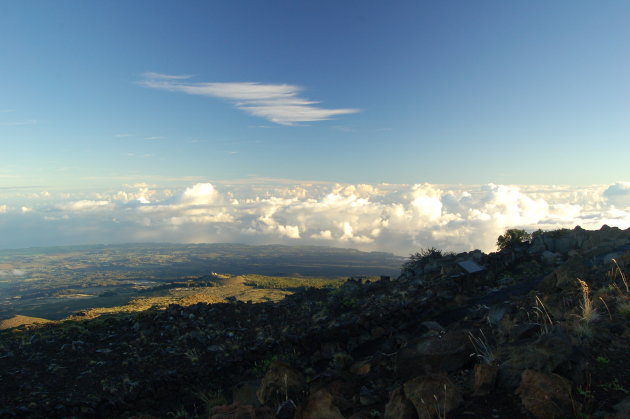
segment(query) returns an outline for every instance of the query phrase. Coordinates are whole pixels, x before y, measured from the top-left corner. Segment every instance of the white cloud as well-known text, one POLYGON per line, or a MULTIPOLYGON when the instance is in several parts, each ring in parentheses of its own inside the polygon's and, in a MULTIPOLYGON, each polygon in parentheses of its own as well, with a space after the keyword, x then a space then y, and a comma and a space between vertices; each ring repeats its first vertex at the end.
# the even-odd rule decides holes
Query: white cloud
POLYGON ((167 75, 150 72, 143 74, 144 78, 139 84, 145 87, 195 95, 201 95, 229 100, 238 108, 252 115, 264 118, 272 122, 283 125, 292 125, 302 122, 312 122, 330 119, 334 116, 359 112, 359 110, 350 108, 334 109, 328 109, 317 106, 319 102, 307 100, 298 96, 301 88, 295 85, 281 84, 267 84, 252 82, 221 82, 209 83, 184 81, 192 76, 179 76, 167 75))
POLYGON ((102 210, 113 205, 111 202, 104 200, 99 201, 89 200, 81 200, 78 201, 62 204, 58 206, 59 209, 67 211, 74 211, 78 212, 85 211, 89 211, 102 210))
POLYGON ((192 205, 205 205, 214 203, 220 200, 221 196, 214 186, 210 183, 199 183, 186 189, 182 194, 179 201, 183 204, 192 205))
POLYGON ((618 206, 626 207, 630 206, 630 182, 626 182, 620 181, 610 186, 605 190, 603 194, 606 199, 613 205, 618 206))
POLYGON ((0 205, 0 214, 5 213, 8 211, 8 206, 3 204, 4 205, 0 205))
POLYGON ((419 184, 415 185, 351 185, 278 182, 233 182, 229 185, 202 182, 177 190, 161 188, 154 184, 125 185, 122 190, 85 194, 28 194, 28 202, 8 202, 0 223, 0 248, 58 244, 149 241, 174 242, 242 242, 254 244, 273 243, 329 245, 392 252, 403 255, 433 246, 456 251, 473 249, 494 250, 497 236, 508 228, 542 229, 547 230, 580 225, 585 228, 598 229, 603 224, 625 228, 630 228, 630 206, 609 203, 611 197, 625 196, 626 183, 588 187, 484 185, 478 186, 419 184), (33 208, 32 212, 9 211, 13 208, 33 208))

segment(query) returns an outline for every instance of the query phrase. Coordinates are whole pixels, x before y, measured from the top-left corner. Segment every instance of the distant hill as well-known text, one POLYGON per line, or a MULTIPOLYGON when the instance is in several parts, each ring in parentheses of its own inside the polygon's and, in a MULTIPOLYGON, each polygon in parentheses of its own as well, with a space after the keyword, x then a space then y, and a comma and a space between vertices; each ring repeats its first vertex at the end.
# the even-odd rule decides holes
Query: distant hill
POLYGON ((87 263, 99 261, 110 262, 104 266, 113 264, 141 269, 170 266, 171 270, 184 271, 188 274, 206 273, 209 266, 215 271, 236 274, 244 273, 322 275, 332 276, 347 275, 397 275, 404 258, 386 252, 365 252, 354 249, 319 246, 253 245, 229 243, 194 244, 149 243, 134 243, 128 244, 40 247, 21 249, 0 250, 0 264, 17 260, 32 261, 36 258, 49 258, 46 260, 75 259, 80 258, 87 263))
POLYGON ((194 282, 213 273, 236 275, 258 274, 277 277, 338 278, 365 276, 398 276, 403 259, 390 253, 373 252, 318 246, 252 245, 222 243, 216 244, 191 244, 142 243, 136 244, 69 246, 0 250, 0 319, 19 314, 56 320, 64 318, 74 312, 91 308, 120 306, 149 291, 177 287, 194 282))
POLYGON ((25 325, 43 324, 48 323, 52 323, 52 321, 46 319, 34 317, 30 317, 21 315, 16 315, 8 319, 0 320, 0 330, 3 330, 25 325))

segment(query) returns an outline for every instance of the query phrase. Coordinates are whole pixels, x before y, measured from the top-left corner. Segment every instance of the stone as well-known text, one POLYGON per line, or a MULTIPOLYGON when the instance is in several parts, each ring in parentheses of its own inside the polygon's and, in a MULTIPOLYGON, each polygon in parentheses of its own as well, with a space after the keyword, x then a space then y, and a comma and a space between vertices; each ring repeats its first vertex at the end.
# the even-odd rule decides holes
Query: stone
POLYGON ((290 399, 282 403, 278 408, 276 412, 276 419, 291 419, 295 416, 296 408, 297 408, 294 402, 290 399))
POLYGON ((521 398, 521 401, 526 410, 539 419, 551 419, 577 416, 581 409, 581 405, 572 397, 571 390, 571 383, 565 378, 557 374, 540 372, 528 369, 523 371, 521 377, 521 382, 515 393, 521 398))
POLYGON ((281 403, 289 399, 294 400, 301 400, 306 389, 306 384, 304 378, 301 373, 282 362, 278 361, 273 361, 270 366, 268 371, 263 378, 259 387, 256 393, 258 399, 262 404, 276 409, 281 403))
POLYGON ((431 330, 439 332, 445 332, 445 331, 444 327, 439 324, 438 322, 434 321, 425 321, 421 323, 421 324, 429 330, 431 330))
POLYGON ((251 381, 245 381, 240 383, 235 386, 232 392, 232 400, 236 403, 243 405, 252 405, 256 407, 260 406, 260 402, 257 397, 256 391, 260 385, 260 380, 253 380, 251 381))
POLYGON ((446 414, 456 409, 463 401, 461 393, 454 383, 450 380, 446 374, 432 374, 424 376, 420 376, 406 382, 403 387, 405 396, 409 399, 414 406, 419 419, 443 418, 446 414))
POLYGON ((397 359, 398 373, 401 378, 408 379, 422 374, 457 371, 473 361, 470 355, 474 350, 467 335, 464 331, 456 331, 454 332, 448 332, 444 335, 427 337, 421 339, 414 345, 400 350, 397 359))
POLYGON ((306 404, 296 412, 295 419, 345 419, 338 407, 333 404, 333 397, 330 392, 325 389, 321 389, 311 394, 306 404))
POLYGON ((492 306, 489 310, 487 316, 487 320, 490 325, 494 326, 498 325, 505 316, 512 310, 512 305, 505 303, 501 303, 492 306))
POLYGON ((277 416, 274 415, 272 410, 266 407, 262 407, 256 408, 250 405, 241 405, 237 403, 233 403, 235 404, 218 406, 212 408, 209 415, 210 419, 273 419, 277 416))
POLYGON ((558 253, 553 252, 546 250, 544 251, 543 251, 541 255, 541 259, 545 264, 552 265, 561 257, 558 253))
POLYGON ((578 257, 572 257, 565 263, 560 266, 552 273, 546 276, 541 282, 539 286, 540 290, 547 294, 551 294, 555 293, 559 290, 568 291, 572 291, 576 289, 577 285, 577 278, 585 279, 589 273, 589 268, 584 263, 582 259, 578 257))
POLYGON ((492 392, 495 387, 496 377, 497 379, 498 368, 496 365, 486 364, 477 364, 474 368, 474 381, 473 396, 486 396, 492 392))
POLYGON ((574 357, 575 348, 572 342, 571 338, 565 330, 559 327, 555 327, 552 331, 539 337, 536 341, 531 344, 524 347, 519 345, 511 348, 509 363, 511 367, 523 370, 530 369, 546 372, 551 372, 570 359, 574 357))
POLYGON ((533 337, 540 332, 540 325, 533 323, 522 323, 514 326, 507 331, 511 342, 516 342, 523 339, 528 339, 533 337))
POLYGON ((416 409, 409 399, 405 396, 403 386, 391 391, 388 403, 386 404, 384 414, 384 419, 416 419, 417 417, 416 409))
POLYGON ((375 327, 371 329, 370 333, 372 338, 377 339, 378 339, 384 336, 387 332, 385 328, 378 326, 380 327, 375 327))
POLYGON ((369 363, 354 363, 350 368, 350 372, 357 375, 367 375, 370 373, 371 369, 371 364, 369 363))

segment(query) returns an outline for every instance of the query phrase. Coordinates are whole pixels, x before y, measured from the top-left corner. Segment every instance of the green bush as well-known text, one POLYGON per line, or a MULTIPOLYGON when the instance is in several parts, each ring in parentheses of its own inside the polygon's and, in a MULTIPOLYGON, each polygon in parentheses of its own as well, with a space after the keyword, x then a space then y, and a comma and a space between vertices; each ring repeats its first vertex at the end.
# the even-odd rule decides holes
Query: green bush
POLYGON ((497 240, 497 246, 499 250, 503 250, 514 246, 523 244, 529 242, 532 238, 531 234, 521 229, 508 229, 504 234, 499 236, 497 240))

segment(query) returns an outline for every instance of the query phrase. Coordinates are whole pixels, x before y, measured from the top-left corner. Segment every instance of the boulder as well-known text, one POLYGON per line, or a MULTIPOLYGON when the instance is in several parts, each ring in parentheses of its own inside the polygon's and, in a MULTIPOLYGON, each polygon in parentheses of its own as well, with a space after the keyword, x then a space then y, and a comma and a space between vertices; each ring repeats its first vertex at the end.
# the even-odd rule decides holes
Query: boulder
POLYGON ((406 379, 419 375, 424 374, 455 371, 462 368, 472 362, 470 354, 475 351, 466 333, 461 331, 449 332, 443 335, 426 337, 417 341, 415 345, 400 350, 397 360, 398 373, 401 378, 406 379))
POLYGON ((559 366, 573 357, 575 349, 571 338, 565 329, 556 326, 552 331, 541 336, 531 344, 526 346, 514 346, 510 358, 511 362, 511 366, 522 369, 534 369, 538 371, 551 372, 555 370, 559 366))
POLYGON ((477 364, 474 368, 474 384, 473 395, 478 396, 485 396, 491 393, 495 386, 495 383, 498 371, 498 367, 496 365, 486 364, 477 364))
POLYGON ((528 253, 532 255, 540 254, 548 250, 544 238, 541 234, 541 236, 535 237, 532 241, 528 249, 528 253))
POLYGON ((371 371, 372 367, 371 363, 367 362, 360 362, 353 364, 350 368, 350 372, 357 375, 368 375, 371 371))
POLYGON ((420 376, 406 382, 403 387, 405 396, 409 399, 416 409, 416 413, 419 419, 428 419, 445 417, 447 413, 452 411, 459 407, 463 400, 461 393, 454 383, 450 380, 446 374, 431 374, 424 376, 420 376))
POLYGON ((572 397, 571 390, 571 383, 566 379, 559 375, 551 373, 545 373, 532 370, 524 370, 521 377, 521 382, 515 393, 520 397, 523 405, 531 414, 540 419, 550 419, 577 416, 581 409, 581 405, 572 397))
POLYGON ((561 255, 557 253, 546 250, 544 251, 543 251, 541 255, 541 259, 544 263, 548 265, 552 265, 561 258, 561 255))
POLYGON ((541 282, 539 286, 540 290, 547 294, 554 294, 560 290, 562 291, 575 290, 577 286, 577 278, 585 279, 589 273, 589 269, 584 263, 582 258, 578 257, 572 257, 553 272, 545 277, 541 282))
POLYGON ((386 404, 384 414, 384 419, 416 419, 418 418, 415 407, 405 395, 403 387, 399 387, 391 392, 388 403, 386 404))
POLYGON ((296 401, 302 399, 306 389, 306 384, 304 378, 300 372, 284 363, 279 361, 275 361, 271 363, 268 371, 263 378, 259 387, 256 393, 259 401, 264 405, 269 406, 275 409, 283 402, 290 399, 296 401))
POLYGON ((245 381, 237 384, 234 388, 232 392, 232 399, 235 403, 239 403, 241 405, 252 405, 256 407, 260 406, 260 403, 257 397, 256 393, 261 383, 257 380, 253 380, 251 381, 245 381))
POLYGON ((563 329, 557 326, 548 333, 541 336, 535 341, 527 345, 517 345, 507 348, 507 360, 501 364, 498 378, 500 387, 513 388, 518 385, 522 371, 528 369, 549 373, 562 369, 569 373, 573 372, 577 374, 581 374, 583 356, 577 346, 573 343, 570 335, 563 329))
POLYGON ((333 403, 333 397, 330 392, 325 389, 320 389, 311 394, 305 405, 300 407, 295 416, 296 419, 345 419, 338 408, 333 403))

